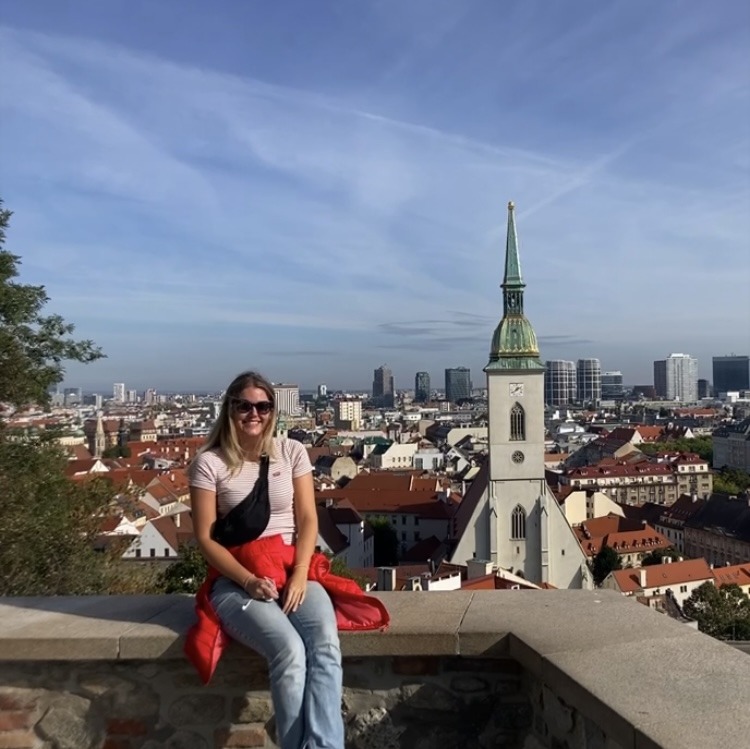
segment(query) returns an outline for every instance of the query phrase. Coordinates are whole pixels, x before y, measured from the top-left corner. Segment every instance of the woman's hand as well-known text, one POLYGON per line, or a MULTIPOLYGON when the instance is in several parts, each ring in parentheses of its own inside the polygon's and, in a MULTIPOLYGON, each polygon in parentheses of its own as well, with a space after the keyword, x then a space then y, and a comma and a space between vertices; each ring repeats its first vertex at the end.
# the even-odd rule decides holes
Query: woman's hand
POLYGON ((295 567, 289 578, 283 592, 283 612, 286 614, 296 611, 305 599, 307 583, 307 568, 303 566, 295 567))
POLYGON ((245 591, 247 592, 251 599, 260 600, 277 600, 279 596, 275 582, 269 578, 261 578, 255 577, 247 581, 244 586, 245 591))

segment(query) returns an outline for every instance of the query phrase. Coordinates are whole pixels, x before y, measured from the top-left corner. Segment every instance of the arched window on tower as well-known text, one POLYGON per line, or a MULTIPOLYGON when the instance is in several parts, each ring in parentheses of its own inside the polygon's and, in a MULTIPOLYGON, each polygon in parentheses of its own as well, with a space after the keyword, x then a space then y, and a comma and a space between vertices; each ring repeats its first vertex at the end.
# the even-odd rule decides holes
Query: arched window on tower
POLYGON ((511 540, 522 540, 526 538, 526 514, 523 508, 519 504, 512 510, 511 521, 511 540))
POLYGON ((519 403, 516 403, 512 408, 510 412, 510 441, 525 441, 525 411, 519 403))

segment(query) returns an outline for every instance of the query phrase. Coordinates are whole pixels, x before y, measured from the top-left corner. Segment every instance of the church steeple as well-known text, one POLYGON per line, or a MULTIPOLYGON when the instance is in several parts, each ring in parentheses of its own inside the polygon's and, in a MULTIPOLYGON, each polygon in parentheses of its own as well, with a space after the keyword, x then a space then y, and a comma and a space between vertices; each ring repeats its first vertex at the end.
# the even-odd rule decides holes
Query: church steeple
POLYGON ((516 227, 515 206, 511 200, 508 204, 508 229, 505 241, 505 276, 503 279, 503 290, 508 289, 523 289, 526 285, 521 277, 521 262, 518 257, 518 238, 516 235, 516 227))
POLYGON ((525 317, 523 307, 523 299, 525 284, 522 280, 513 202, 509 202, 506 243, 505 270, 502 286, 503 292, 503 317, 493 336, 490 352, 490 360, 485 370, 507 369, 512 370, 522 369, 526 370, 543 369, 544 365, 539 359, 539 349, 535 333, 531 324, 525 317))
POLYGON ((94 458, 101 458, 106 448, 106 440, 102 417, 102 412, 98 410, 97 415, 96 428, 94 442, 94 458))

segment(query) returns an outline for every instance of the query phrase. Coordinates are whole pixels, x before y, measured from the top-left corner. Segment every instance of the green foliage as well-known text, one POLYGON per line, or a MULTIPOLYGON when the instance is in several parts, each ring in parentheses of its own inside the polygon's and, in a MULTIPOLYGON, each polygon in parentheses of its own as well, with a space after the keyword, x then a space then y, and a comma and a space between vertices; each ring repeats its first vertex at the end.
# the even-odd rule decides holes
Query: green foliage
POLYGON ((370 518, 369 522, 373 529, 374 535, 374 566, 389 566, 398 564, 399 548, 397 533, 390 524, 387 518, 383 516, 374 518, 370 518))
POLYGON ((45 404, 49 401, 48 388, 62 381, 64 373, 63 362, 67 360, 90 362, 102 357, 102 352, 90 341, 75 341, 68 338, 75 328, 58 315, 43 316, 42 309, 49 300, 44 287, 17 283, 14 279, 18 276, 19 257, 3 249, 11 212, 3 209, 0 199, 0 402, 18 407, 32 403, 45 404))
POLYGON ((356 582, 360 588, 364 589, 367 583, 367 579, 353 572, 346 564, 343 559, 335 557, 329 557, 330 565, 330 570, 332 574, 350 579, 356 582))
POLYGON ((638 444, 637 448, 646 455, 652 456, 659 452, 688 452, 697 453, 702 459, 711 463, 713 456, 713 448, 712 439, 709 435, 695 438, 682 438, 663 442, 647 443, 638 444))
POLYGON ((121 458, 127 458, 131 457, 131 449, 127 446, 115 445, 104 450, 102 454, 102 458, 108 458, 112 459, 121 458))
MULTIPOLYGON (((0 595, 42 595, 98 593, 108 591, 120 575, 114 554, 94 551, 93 542, 113 494, 111 486, 96 480, 75 484, 63 475, 67 460, 60 447, 51 442, 52 435, 11 432, 0 425, 0 595)), ((21 284, 16 281, 19 258, 3 249, 11 212, 3 209, 0 200, 0 408, 48 403, 48 389, 63 379, 63 361, 91 362, 103 355, 90 341, 75 342, 68 337, 74 328, 57 315, 43 316, 42 309, 48 300, 44 287, 21 284)))
POLYGON ((595 584, 599 586, 611 571, 621 569, 622 565, 620 557, 615 550, 608 546, 604 546, 594 558, 590 565, 595 584))
POLYGON ((661 564, 665 558, 670 558, 673 560, 677 560, 680 556, 678 551, 671 547, 665 550, 657 549, 645 555, 641 561, 641 566, 651 566, 661 564))
POLYGON ((714 474, 713 485, 713 491, 738 495, 750 488, 750 474, 738 469, 728 468, 723 468, 714 474))
POLYGON ((686 616, 697 621, 700 631, 722 640, 750 640, 750 598, 735 584, 727 585, 717 588, 712 582, 706 582, 695 590, 684 604, 683 611, 686 616))
POLYGON ((179 560, 168 567, 159 577, 156 584, 159 590, 165 593, 195 593, 203 582, 207 574, 208 566, 198 546, 194 544, 186 544, 179 547, 179 560))
POLYGON ((0 526, 0 595, 48 595, 101 593, 109 590, 112 577, 112 558, 109 554, 95 551, 93 543, 112 496, 112 488, 105 483, 96 480, 75 484, 63 475, 66 457, 57 446, 38 442, 5 440, 0 432, 0 496, 2 504, 2 522, 0 526))

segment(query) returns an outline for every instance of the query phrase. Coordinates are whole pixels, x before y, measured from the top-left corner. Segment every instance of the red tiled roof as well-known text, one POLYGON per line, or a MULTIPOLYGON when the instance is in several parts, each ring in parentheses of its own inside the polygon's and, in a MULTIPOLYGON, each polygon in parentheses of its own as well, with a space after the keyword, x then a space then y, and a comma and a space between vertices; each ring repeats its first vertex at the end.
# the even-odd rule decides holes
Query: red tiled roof
POLYGON ((732 584, 736 584, 744 587, 750 585, 750 563, 745 563, 741 564, 714 568, 713 573, 716 585, 719 586, 732 584))
POLYGON ((659 549, 667 549, 672 545, 664 536, 649 525, 615 515, 610 515, 604 518, 596 518, 573 528, 584 552, 588 557, 592 557, 599 553, 604 546, 609 546, 620 554, 633 553, 646 553, 659 549))
POLYGON ((680 562, 665 563, 639 568, 632 568, 614 571, 612 574, 618 586, 623 593, 634 593, 641 590, 640 579, 640 570, 646 570, 646 588, 658 588, 672 586, 702 580, 713 580, 712 570, 703 558, 680 562))

